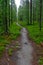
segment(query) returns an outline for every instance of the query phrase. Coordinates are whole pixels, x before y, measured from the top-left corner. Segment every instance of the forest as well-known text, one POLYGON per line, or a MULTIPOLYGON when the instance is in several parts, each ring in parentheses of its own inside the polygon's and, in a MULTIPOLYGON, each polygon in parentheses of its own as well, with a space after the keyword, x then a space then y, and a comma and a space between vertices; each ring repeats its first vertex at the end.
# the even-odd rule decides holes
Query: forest
POLYGON ((43 0, 20 0, 20 4, 18 8, 17 7, 16 3, 14 2, 17 0, 0 0, 0 65, 26 65, 24 64, 29 65, 43 65, 43 0), (30 58, 33 57, 32 59, 30 58), (20 60, 19 58, 20 56, 20 60))

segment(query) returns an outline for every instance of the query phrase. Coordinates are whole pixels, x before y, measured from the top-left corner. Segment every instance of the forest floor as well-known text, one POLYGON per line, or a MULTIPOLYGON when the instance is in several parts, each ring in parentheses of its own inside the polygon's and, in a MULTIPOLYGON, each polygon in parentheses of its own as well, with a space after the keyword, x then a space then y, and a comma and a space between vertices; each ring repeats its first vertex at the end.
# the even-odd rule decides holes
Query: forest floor
MULTIPOLYGON (((0 65, 38 65, 38 62, 42 63, 41 59, 42 60, 43 60, 42 56, 43 58, 43 47, 39 46, 41 45, 36 45, 28 36, 28 31, 24 28, 22 26, 21 35, 17 38, 18 39, 14 41, 13 39, 11 42, 11 44, 7 45, 7 46, 3 54, 3 56, 0 60, 0 65), (40 60, 39 58, 40 56, 40 60)), ((43 64, 39 64, 39 65, 43 65, 43 64)), ((18 25, 18 24, 17 23, 17 25, 18 25)))

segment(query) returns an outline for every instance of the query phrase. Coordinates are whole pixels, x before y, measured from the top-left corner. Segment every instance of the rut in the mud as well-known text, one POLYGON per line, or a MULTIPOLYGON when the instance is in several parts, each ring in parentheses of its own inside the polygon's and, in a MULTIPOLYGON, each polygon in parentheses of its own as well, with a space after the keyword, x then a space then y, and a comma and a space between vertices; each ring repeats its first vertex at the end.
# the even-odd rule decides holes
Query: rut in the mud
POLYGON ((31 60, 32 62, 33 56, 32 57, 33 48, 31 44, 28 39, 27 35, 27 31, 24 27, 21 31, 21 44, 22 46, 21 50, 20 50, 16 53, 18 53, 18 58, 17 65, 32 65, 31 60))

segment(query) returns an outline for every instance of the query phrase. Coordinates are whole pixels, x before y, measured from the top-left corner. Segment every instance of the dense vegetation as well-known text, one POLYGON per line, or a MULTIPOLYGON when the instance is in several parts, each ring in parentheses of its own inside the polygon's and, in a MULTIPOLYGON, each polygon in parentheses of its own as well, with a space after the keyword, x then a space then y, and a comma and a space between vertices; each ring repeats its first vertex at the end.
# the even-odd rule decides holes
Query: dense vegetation
POLYGON ((7 34, 9 30, 9 28, 12 22, 13 23, 15 20, 16 22, 16 9, 17 11, 16 6, 14 0, 9 1, 11 0, 3 0, 5 1, 1 0, 0 1, 0 35, 2 33, 6 33, 7 34), (15 15, 14 16, 14 14, 15 14, 15 15))

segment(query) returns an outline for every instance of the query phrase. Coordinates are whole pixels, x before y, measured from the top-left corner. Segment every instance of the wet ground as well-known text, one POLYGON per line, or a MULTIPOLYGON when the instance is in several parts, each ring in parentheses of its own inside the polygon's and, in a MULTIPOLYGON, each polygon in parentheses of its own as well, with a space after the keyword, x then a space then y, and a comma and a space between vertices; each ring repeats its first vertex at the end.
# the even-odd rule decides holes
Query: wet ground
POLYGON ((27 30, 24 28, 22 28, 21 33, 21 44, 22 46, 21 50, 20 50, 16 53, 18 53, 18 58, 17 65, 32 65, 32 63, 31 62, 33 58, 32 54, 33 50, 33 48, 31 44, 31 42, 30 44, 27 36, 27 30))

